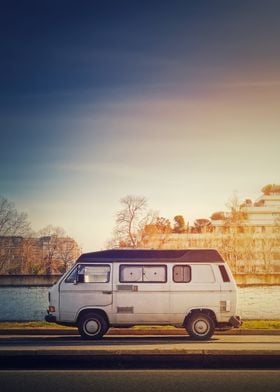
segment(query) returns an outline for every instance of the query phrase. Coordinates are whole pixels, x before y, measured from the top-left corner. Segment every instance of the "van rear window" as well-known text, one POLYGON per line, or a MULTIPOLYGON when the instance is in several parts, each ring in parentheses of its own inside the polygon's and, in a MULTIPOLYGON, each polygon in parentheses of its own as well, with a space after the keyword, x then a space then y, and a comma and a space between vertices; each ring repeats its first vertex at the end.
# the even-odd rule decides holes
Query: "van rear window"
POLYGON ((223 280, 223 282, 230 282, 230 278, 228 274, 224 265, 219 265, 219 269, 223 280))
POLYGON ((173 281, 176 283, 187 283, 191 281, 191 267, 187 265, 177 265, 173 267, 173 281))

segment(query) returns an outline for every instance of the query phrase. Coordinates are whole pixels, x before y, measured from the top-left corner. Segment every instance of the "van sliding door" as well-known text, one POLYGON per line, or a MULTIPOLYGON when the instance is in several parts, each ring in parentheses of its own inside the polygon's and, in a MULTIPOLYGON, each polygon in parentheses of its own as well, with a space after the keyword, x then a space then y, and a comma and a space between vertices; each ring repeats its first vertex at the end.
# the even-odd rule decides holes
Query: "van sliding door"
POLYGON ((127 264, 119 264, 119 280, 114 289, 114 311, 116 319, 116 323, 121 324, 155 324, 159 323, 164 324, 169 324, 169 284, 167 281, 167 266, 158 264, 154 265, 138 264, 127 264))

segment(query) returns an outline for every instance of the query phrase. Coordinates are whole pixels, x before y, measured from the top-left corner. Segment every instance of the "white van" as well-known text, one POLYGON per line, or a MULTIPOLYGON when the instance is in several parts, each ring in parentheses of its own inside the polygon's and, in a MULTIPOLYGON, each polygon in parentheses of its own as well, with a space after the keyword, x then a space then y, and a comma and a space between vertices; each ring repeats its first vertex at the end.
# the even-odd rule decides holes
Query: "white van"
POLYGON ((49 293, 49 307, 46 321, 66 325, 77 326, 81 337, 87 339, 99 339, 107 332, 110 327, 128 327, 136 325, 172 325, 178 327, 185 327, 188 333, 192 338, 200 340, 210 339, 216 328, 240 327, 241 323, 240 318, 236 314, 237 288, 230 269, 216 250, 208 249, 160 250, 129 249, 115 249, 82 254, 75 264, 51 289, 49 293))

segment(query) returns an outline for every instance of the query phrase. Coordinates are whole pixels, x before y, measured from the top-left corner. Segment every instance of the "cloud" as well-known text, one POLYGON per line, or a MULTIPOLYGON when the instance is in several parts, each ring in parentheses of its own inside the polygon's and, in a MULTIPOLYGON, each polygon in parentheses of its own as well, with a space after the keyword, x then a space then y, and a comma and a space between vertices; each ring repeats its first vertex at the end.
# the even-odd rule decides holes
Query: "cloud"
POLYGON ((280 79, 275 79, 277 80, 246 80, 218 82, 214 83, 213 86, 229 88, 237 88, 235 89, 242 88, 256 88, 254 87, 261 88, 276 88, 280 87, 280 79))

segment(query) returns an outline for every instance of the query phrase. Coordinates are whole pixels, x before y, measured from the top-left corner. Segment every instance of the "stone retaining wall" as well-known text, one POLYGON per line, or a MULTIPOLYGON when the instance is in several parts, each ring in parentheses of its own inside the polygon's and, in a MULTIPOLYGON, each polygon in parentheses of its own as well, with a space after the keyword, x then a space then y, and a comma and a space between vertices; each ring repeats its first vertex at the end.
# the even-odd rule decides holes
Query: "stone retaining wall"
POLYGON ((59 279, 61 275, 0 275, 0 321, 39 321, 44 320, 48 305, 48 289, 59 279))
POLYGON ((0 287, 17 287, 15 286, 23 287, 27 286, 28 287, 38 286, 45 287, 50 287, 62 276, 60 275, 0 275, 0 287))

